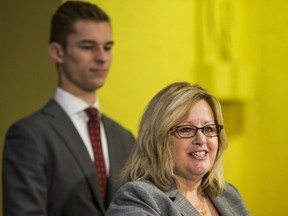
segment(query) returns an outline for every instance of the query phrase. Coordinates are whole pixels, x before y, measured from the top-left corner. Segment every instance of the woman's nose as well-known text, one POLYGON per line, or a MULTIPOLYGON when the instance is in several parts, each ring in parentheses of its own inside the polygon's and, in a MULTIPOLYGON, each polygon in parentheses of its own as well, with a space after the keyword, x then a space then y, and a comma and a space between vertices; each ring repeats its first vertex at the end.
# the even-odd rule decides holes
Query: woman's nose
POLYGON ((195 136, 194 135, 193 144, 201 145, 206 144, 206 138, 207 138, 202 131, 203 130, 198 130, 195 136))

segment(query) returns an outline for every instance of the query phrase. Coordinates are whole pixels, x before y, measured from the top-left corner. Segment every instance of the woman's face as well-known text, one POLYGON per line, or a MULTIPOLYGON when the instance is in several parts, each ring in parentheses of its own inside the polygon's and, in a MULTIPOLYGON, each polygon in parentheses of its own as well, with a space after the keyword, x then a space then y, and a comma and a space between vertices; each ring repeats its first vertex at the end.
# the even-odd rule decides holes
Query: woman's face
MULTIPOLYGON (((187 180, 191 180, 196 181, 202 178, 212 167, 215 161, 216 156, 218 147, 218 140, 217 136, 213 137, 209 137, 205 136, 201 130, 198 130, 195 136, 191 138, 178 138, 171 134, 172 150, 172 157, 174 161, 175 165, 175 173, 178 180, 182 179, 187 180)), ((205 100, 200 100, 193 105, 190 110, 187 117, 180 125, 192 125, 198 127, 203 127, 210 124, 214 124, 214 117, 211 108, 205 100)))

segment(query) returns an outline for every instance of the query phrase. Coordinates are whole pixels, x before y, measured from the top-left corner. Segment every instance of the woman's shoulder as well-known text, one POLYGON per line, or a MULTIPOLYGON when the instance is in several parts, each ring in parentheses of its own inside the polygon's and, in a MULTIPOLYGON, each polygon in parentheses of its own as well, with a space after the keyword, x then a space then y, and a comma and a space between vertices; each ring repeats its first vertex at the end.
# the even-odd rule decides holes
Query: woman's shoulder
POLYGON ((146 195, 153 196, 153 194, 162 194, 164 195, 163 191, 162 191, 157 187, 150 181, 146 180, 136 180, 138 181, 133 181, 125 183, 121 188, 120 190, 123 192, 128 192, 126 193, 132 192, 136 194, 143 195, 141 196, 146 195))
POLYGON ((112 216, 116 215, 118 216, 143 215, 179 215, 179 213, 177 214, 177 209, 173 205, 171 201, 167 195, 153 184, 152 182, 144 180, 142 181, 134 181, 128 182, 121 187, 117 192, 112 201, 110 205, 106 215, 112 216))
POLYGON ((210 197, 210 198, 215 206, 217 208, 221 215, 241 215, 246 216, 250 215, 250 214, 239 191, 233 184, 226 182, 226 188, 224 192, 224 193, 219 196, 214 196, 210 197))
POLYGON ((223 196, 236 197, 240 198, 241 199, 242 199, 239 191, 232 183, 228 182, 226 182, 226 186, 225 191, 224 190, 223 196))

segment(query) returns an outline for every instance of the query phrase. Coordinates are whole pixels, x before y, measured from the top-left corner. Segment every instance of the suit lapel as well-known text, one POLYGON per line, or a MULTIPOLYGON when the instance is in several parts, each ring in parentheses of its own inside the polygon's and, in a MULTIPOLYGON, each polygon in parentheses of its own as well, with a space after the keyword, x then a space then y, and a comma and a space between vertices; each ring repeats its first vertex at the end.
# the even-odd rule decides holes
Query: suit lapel
POLYGON ((200 214, 188 201, 177 188, 174 188, 165 193, 170 197, 174 204, 177 208, 181 215, 186 216, 201 216, 200 214))
POLYGON ((209 198, 211 202, 212 202, 214 206, 217 210, 220 215, 225 216, 230 216, 234 215, 234 210, 232 208, 231 204, 229 204, 225 198, 221 196, 216 196, 218 197, 211 197, 209 198))
MULTIPOLYGON (((174 188, 167 192, 167 194, 174 203, 175 205, 178 209, 182 216, 200 216, 200 214, 188 201, 177 188, 174 188)), ((215 196, 208 197, 221 216, 230 216, 234 215, 233 210, 231 207, 231 204, 228 203, 226 199, 220 196, 215 197, 215 196)))
POLYGON ((132 143, 134 142, 133 136, 129 137, 129 132, 124 132, 118 124, 103 114, 101 118, 105 131, 107 140, 109 156, 110 168, 109 172, 108 187, 107 199, 108 203, 110 203, 116 192, 119 188, 120 184, 119 178, 119 174, 124 165, 125 162, 129 155, 129 153, 132 147, 132 143))
POLYGON ((107 199, 108 203, 110 203, 114 195, 114 194, 118 188, 119 179, 118 175, 121 168, 121 164, 119 164, 119 161, 121 161, 121 154, 122 150, 118 148, 121 148, 121 145, 117 145, 119 137, 113 136, 110 131, 114 131, 113 125, 111 125, 107 118, 103 113, 101 119, 103 123, 104 129, 105 127, 105 132, 107 140, 109 156, 110 169, 109 172, 108 184, 107 199))
POLYGON ((98 185, 94 183, 97 182, 97 174, 94 166, 90 158, 87 150, 79 134, 74 125, 63 109, 53 100, 50 100, 48 104, 44 108, 44 112, 52 116, 53 118, 51 121, 51 126, 62 139, 82 170, 86 177, 87 181, 90 186, 92 193, 93 194, 97 204, 104 214, 104 207, 101 203, 100 193, 99 188, 95 185, 98 185))
MULTIPOLYGON (((200 216, 200 214, 188 201, 179 191, 178 189, 173 189, 168 192, 171 199, 174 200, 174 203, 177 207, 181 215, 185 216, 187 215, 192 216, 190 215, 200 216)), ((216 196, 210 196, 209 199, 213 204, 216 209, 221 216, 230 216, 234 215, 234 212, 231 205, 227 201, 224 197, 220 196, 214 197, 216 196)))

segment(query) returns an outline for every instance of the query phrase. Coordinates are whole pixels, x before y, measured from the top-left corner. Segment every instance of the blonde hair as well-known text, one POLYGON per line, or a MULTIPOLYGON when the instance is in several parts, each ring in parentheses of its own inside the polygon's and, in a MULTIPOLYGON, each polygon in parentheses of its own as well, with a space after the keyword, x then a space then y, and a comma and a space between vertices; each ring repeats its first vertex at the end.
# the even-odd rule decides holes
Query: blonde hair
MULTIPOLYGON (((223 125, 223 120, 220 103, 215 97, 210 94, 207 90, 196 84, 192 85, 186 82, 177 82, 166 87, 153 97, 146 109, 143 115, 140 123, 137 141, 129 158, 122 171, 122 183, 138 180, 150 180, 159 188, 165 192, 175 185, 174 163, 172 157, 171 150, 170 131, 172 127, 181 123, 187 116, 192 106, 198 101, 204 99, 210 106, 214 115, 215 120, 215 124, 219 124, 223 125)), ((218 150, 214 165, 210 171, 203 177, 201 185, 202 192, 206 194, 212 193, 216 195, 220 194, 225 190, 222 172, 222 155, 227 146, 227 138, 223 129, 218 137, 218 150)))

